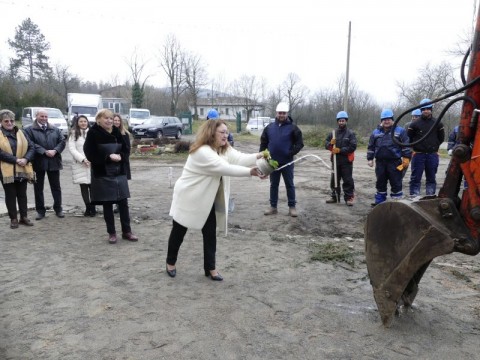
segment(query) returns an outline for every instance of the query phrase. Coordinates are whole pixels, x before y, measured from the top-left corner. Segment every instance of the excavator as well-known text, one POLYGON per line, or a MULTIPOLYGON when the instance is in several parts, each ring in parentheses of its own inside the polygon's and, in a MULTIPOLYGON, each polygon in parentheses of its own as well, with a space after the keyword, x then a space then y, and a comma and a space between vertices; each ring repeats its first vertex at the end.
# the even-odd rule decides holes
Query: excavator
MULTIPOLYGON (((457 140, 447 171, 444 182, 437 196, 427 196, 415 201, 406 200, 384 202, 373 208, 367 217, 365 225, 365 253, 368 272, 378 310, 384 326, 390 327, 400 306, 411 306, 418 292, 421 279, 434 258, 455 252, 476 256, 480 251, 480 140, 480 127, 478 123, 480 100, 480 8, 477 16, 472 45, 464 57, 461 68, 462 87, 455 91, 433 100, 432 104, 464 93, 449 101, 436 119, 437 123, 454 103, 462 101, 462 105, 457 140), (468 186, 460 192, 463 177, 468 186), (465 79, 465 68, 469 58, 468 75, 465 79)), ((421 106, 416 106, 405 111, 395 121, 394 128, 403 116, 421 106)), ((403 147, 409 145, 400 143, 394 138, 395 142, 403 147)))

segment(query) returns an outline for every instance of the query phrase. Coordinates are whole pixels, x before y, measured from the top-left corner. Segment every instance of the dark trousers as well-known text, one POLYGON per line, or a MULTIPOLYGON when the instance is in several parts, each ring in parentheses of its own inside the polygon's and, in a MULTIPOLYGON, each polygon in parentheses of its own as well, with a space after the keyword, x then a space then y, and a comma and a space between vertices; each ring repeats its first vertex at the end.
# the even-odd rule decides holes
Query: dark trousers
POLYGON ((402 185, 402 171, 396 168, 402 163, 402 159, 392 159, 388 160, 382 159, 377 159, 376 164, 375 171, 377 180, 376 181, 376 188, 377 192, 375 196, 375 203, 377 204, 386 201, 387 193, 387 184, 390 183, 391 190, 390 195, 393 198, 399 199, 403 196, 402 185))
MULTIPOLYGON (((131 232, 128 199, 124 199, 117 202, 118 206, 120 218, 122 233, 126 233, 131 232)), ((110 234, 115 234, 116 232, 115 225, 115 221, 113 209, 113 203, 107 203, 103 205, 104 220, 106 221, 107 231, 110 234)))
POLYGON ((21 218, 27 218, 27 181, 14 181, 13 183, 5 184, 2 183, 4 189, 5 195, 5 202, 8 212, 10 219, 17 219, 17 209, 16 204, 18 200, 18 210, 21 218))
POLYGON ((411 163, 410 191, 410 195, 420 195, 421 181, 424 170, 425 172, 426 180, 425 189, 426 195, 435 195, 436 189, 436 175, 439 163, 439 157, 438 153, 414 153, 411 163))
POLYGON ((278 171, 275 171, 270 174, 270 204, 272 208, 277 208, 278 202, 278 197, 280 178, 282 175, 285 185, 287 194, 288 206, 291 207, 296 207, 296 199, 294 181, 294 166, 293 164, 278 171))
MULTIPOLYGON (((216 223, 215 208, 213 207, 202 230, 203 240, 204 262, 204 270, 216 270, 216 264, 216 223)), ((179 250, 188 229, 173 220, 173 227, 169 238, 166 263, 170 265, 175 265, 177 260, 179 250)))
MULTIPOLYGON (((354 197, 354 191, 353 168, 353 162, 349 162, 347 158, 343 156, 337 156, 337 179, 338 187, 335 187, 335 182, 333 170, 331 176, 331 184, 332 198, 340 198, 340 182, 343 181, 342 185, 344 196, 344 200, 347 201, 354 197)), ((333 168, 333 161, 332 163, 332 170, 333 168)))
POLYGON ((87 207, 91 204, 91 197, 90 184, 80 184, 81 194, 82 198, 84 202, 87 207))
POLYGON ((45 207, 44 198, 44 186, 45 174, 47 174, 48 179, 50 186, 52 196, 54 201, 53 206, 54 211, 58 213, 58 212, 62 211, 62 198, 60 182, 60 171, 47 171, 37 170, 36 173, 36 181, 34 184, 35 206, 37 212, 44 215, 46 211, 45 207))

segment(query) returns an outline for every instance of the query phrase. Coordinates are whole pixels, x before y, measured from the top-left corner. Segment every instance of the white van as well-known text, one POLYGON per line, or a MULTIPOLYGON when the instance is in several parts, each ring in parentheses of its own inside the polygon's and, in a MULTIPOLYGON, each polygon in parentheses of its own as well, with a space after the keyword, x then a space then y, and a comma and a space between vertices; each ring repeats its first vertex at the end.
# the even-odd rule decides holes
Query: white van
POLYGON ((148 109, 136 108, 132 108, 129 110, 129 114, 127 118, 127 122, 128 124, 129 130, 133 129, 134 126, 138 125, 142 125, 146 120, 150 118, 150 110, 148 109))
POLYGON ((38 111, 42 109, 46 110, 48 115, 48 122, 61 130, 64 137, 68 137, 68 129, 67 122, 64 116, 61 111, 57 108, 32 107, 25 107, 22 112, 22 127, 26 128, 32 125, 38 111))

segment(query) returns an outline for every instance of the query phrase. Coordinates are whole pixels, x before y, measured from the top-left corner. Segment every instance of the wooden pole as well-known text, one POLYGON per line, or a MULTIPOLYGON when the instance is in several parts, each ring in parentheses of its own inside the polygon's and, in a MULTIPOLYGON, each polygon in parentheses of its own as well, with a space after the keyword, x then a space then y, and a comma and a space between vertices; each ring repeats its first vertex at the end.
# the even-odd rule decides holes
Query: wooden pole
MULTIPOLYGON (((336 195, 337 203, 340 203, 340 195, 337 189, 339 186, 338 182, 337 167, 337 154, 333 153, 333 167, 334 181, 335 193, 336 195)), ((333 130, 332 133, 332 139, 336 140, 335 131, 336 130, 333 130)), ((333 147, 334 150, 336 148, 336 144, 334 144, 333 147)))
POLYGON ((343 109, 344 111, 348 111, 348 107, 349 85, 349 76, 350 58, 350 54, 351 34, 351 21, 349 21, 348 36, 347 58, 346 67, 346 74, 345 85, 344 100, 343 109))

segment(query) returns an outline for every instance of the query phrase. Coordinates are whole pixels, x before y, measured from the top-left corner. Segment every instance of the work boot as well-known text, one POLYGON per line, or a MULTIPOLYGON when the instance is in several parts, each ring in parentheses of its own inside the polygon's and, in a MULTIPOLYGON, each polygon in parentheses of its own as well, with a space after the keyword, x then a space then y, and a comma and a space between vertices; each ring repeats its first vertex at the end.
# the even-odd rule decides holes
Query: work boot
POLYGON ((354 198, 352 196, 350 199, 349 197, 346 201, 346 205, 349 206, 353 206, 354 202, 354 198))
POLYGON ((11 229, 15 229, 19 227, 19 224, 17 219, 11 219, 10 227, 11 229))
POLYGON ((295 207, 290 207, 289 210, 289 215, 292 217, 297 217, 298 215, 298 214, 295 207))
POLYGON ((20 219, 19 224, 22 224, 28 226, 33 226, 33 223, 26 217, 24 217, 20 219))
POLYGON ((277 208, 273 207, 270 207, 270 208, 264 211, 264 215, 273 215, 278 213, 277 208))
POLYGON ((334 197, 329 198, 331 199, 326 200, 326 203, 329 204, 333 203, 337 203, 337 199, 334 197))

